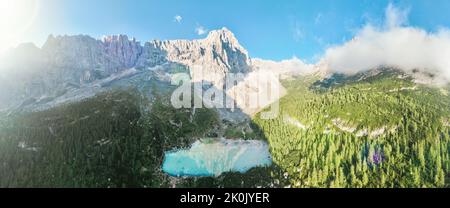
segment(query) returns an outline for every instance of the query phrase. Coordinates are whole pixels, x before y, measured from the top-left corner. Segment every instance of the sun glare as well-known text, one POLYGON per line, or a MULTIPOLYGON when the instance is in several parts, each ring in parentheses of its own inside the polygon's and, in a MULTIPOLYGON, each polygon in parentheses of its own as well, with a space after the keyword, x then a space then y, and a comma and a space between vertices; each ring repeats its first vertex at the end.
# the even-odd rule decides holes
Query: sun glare
POLYGON ((38 6, 38 0, 0 0, 0 52, 16 44, 23 35, 32 24, 37 14, 38 6))

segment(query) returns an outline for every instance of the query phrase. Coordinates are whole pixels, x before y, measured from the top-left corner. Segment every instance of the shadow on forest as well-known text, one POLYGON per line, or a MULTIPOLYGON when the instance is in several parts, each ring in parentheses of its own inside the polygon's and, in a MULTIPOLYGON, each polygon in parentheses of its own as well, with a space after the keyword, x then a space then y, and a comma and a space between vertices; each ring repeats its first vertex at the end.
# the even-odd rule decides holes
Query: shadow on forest
MULTIPOLYGON (((170 177, 161 171, 165 151, 190 146, 196 139, 207 136, 220 125, 219 115, 210 109, 202 108, 192 113, 192 109, 175 109, 168 104, 168 95, 157 93, 159 89, 152 89, 151 97, 143 94, 142 89, 120 87, 81 101, 38 112, 16 114, 8 117, 8 121, 2 121, 0 128, 0 160, 5 161, 0 172, 0 187, 170 187, 170 177)), ((207 177, 182 179, 178 186, 185 187, 262 187, 281 186, 284 182, 274 185, 274 179, 281 179, 283 171, 275 163, 270 167, 256 167, 245 173, 227 173, 217 177, 207 177)), ((247 116, 242 119, 247 122, 258 139, 267 141, 260 127, 247 116)), ((239 117, 245 115, 237 108, 235 112, 226 112, 239 117)), ((157 87, 169 87, 165 85, 157 87)))

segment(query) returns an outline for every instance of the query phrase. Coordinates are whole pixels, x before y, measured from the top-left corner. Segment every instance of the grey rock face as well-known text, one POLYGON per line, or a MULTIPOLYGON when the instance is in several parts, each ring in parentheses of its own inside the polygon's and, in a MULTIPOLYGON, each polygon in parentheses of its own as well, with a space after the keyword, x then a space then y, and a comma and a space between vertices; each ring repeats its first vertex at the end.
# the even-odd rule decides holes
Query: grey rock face
POLYGON ((154 41, 150 44, 164 52, 166 52, 168 61, 177 62, 189 66, 200 65, 206 68, 225 73, 230 72, 234 73, 241 72, 245 73, 249 71, 251 63, 248 53, 239 43, 233 34, 228 29, 224 28, 220 30, 211 31, 205 39, 189 41, 185 40, 159 41, 154 41))
POLYGON ((102 71, 108 74, 117 72, 121 70, 133 67, 142 52, 142 45, 134 39, 128 39, 126 35, 110 36, 104 37, 103 41, 97 40, 88 36, 79 35, 77 36, 60 36, 56 37, 50 36, 42 48, 42 52, 48 57, 47 64, 52 67, 59 68, 69 68, 75 70, 95 70, 102 71))
POLYGON ((135 40, 134 38, 130 40, 126 35, 116 35, 114 36, 108 36, 103 39, 103 46, 106 54, 110 59, 115 60, 119 63, 119 67, 123 69, 124 68, 130 68, 134 67, 138 59, 142 53, 143 49, 140 43, 135 40))
POLYGON ((39 100, 43 97, 55 97, 60 96, 73 89, 78 89, 90 86, 98 80, 107 79, 131 68, 143 70, 168 63, 172 63, 182 65, 189 69, 192 75, 199 74, 193 69, 197 66, 202 66, 206 79, 211 78, 207 81, 215 81, 215 76, 222 77, 229 72, 241 72, 246 73, 250 71, 251 62, 247 52, 239 43, 233 34, 227 28, 215 31, 211 31, 205 39, 193 40, 186 40, 156 41, 147 42, 143 45, 135 39, 131 39, 124 35, 105 36, 101 41, 85 35, 69 36, 50 36, 43 46, 39 48, 31 44, 24 44, 8 53, 0 64, 0 81, 0 109, 9 106, 16 106, 20 103, 31 98, 39 100))
POLYGON ((182 64, 190 68, 191 75, 195 81, 205 80, 211 82, 220 82, 223 77, 228 73, 246 73, 250 71, 251 63, 248 53, 239 43, 232 32, 225 28, 210 32, 207 38, 198 40, 176 40, 162 41, 156 40, 146 44, 144 50, 144 54, 141 58, 140 63, 149 63, 156 64, 167 61, 182 64), (198 79, 194 78, 197 76, 202 76, 198 79))

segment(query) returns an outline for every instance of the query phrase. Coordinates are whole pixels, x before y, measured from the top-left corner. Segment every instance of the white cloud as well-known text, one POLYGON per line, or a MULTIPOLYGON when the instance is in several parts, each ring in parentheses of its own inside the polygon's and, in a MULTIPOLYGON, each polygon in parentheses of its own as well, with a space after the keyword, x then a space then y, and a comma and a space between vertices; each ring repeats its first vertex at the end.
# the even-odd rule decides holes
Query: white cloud
POLYGON ((324 39, 320 36, 314 36, 313 38, 316 43, 320 45, 325 45, 325 43, 324 39))
POLYGON ((198 25, 196 29, 195 30, 198 35, 203 35, 207 33, 209 31, 207 29, 202 26, 198 25))
POLYGON ((177 14, 174 18, 174 22, 181 23, 182 19, 183 19, 182 16, 178 15, 177 14))
POLYGON ((410 10, 411 9, 403 9, 403 10, 396 7, 392 4, 390 3, 386 9, 385 12, 386 21, 385 24, 386 28, 390 29, 406 25, 408 22, 408 17, 410 10))
POLYGON ((314 66, 310 64, 306 64, 305 62, 295 56, 290 59, 283 60, 279 61, 266 60, 257 58, 253 58, 252 60, 252 64, 258 68, 256 69, 263 70, 267 70, 277 74, 291 74, 289 73, 298 74, 307 74, 312 72, 314 66))
POLYGON ((415 69, 420 69, 437 74, 440 80, 450 81, 450 30, 446 29, 442 29, 436 32, 428 32, 419 28, 404 26, 407 22, 408 10, 401 10, 390 4, 386 10, 386 17, 384 27, 377 28, 369 24, 360 30, 357 34, 354 39, 339 46, 332 47, 326 50, 324 59, 327 61, 331 70, 347 74, 353 74, 381 66, 391 66, 399 68, 407 72, 410 72, 415 69))
POLYGON ((314 22, 316 25, 321 23, 323 15, 322 13, 318 13, 315 18, 314 22))
POLYGON ((294 41, 298 42, 302 40, 304 36, 304 34, 299 24, 297 23, 295 23, 293 30, 293 37, 294 41))

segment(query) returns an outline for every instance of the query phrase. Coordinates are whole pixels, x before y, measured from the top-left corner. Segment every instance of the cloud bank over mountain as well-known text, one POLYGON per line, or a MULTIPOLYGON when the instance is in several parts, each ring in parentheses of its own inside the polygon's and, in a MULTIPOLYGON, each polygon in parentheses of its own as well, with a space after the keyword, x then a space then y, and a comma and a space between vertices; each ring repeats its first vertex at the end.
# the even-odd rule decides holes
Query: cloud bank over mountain
POLYGON ((423 29, 407 26, 409 9, 401 9, 397 8, 391 4, 387 7, 385 17, 386 17, 384 25, 377 27, 369 24, 362 28, 357 34, 354 39, 341 45, 332 47, 326 50, 324 58, 332 71, 347 74, 354 74, 359 72, 369 70, 381 66, 391 66, 399 68, 407 72, 411 72, 416 69, 432 73, 438 75, 437 80, 446 82, 450 81, 450 30, 446 28, 442 28, 436 32, 428 32, 423 29))
POLYGON ((312 72, 314 68, 314 65, 305 63, 305 62, 298 58, 294 56, 293 58, 280 61, 276 62, 278 61, 266 60, 257 58, 253 58, 252 61, 253 66, 260 70, 266 70, 271 71, 278 74, 308 74, 312 72))

